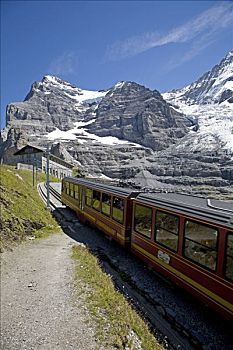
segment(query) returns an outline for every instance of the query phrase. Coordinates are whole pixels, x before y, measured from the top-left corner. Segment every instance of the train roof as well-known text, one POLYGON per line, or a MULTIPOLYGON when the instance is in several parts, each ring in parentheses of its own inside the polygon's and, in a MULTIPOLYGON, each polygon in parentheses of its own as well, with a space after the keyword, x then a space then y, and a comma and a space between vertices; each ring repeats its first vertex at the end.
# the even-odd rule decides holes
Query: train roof
POLYGON ((63 179, 75 184, 79 184, 90 188, 105 192, 109 192, 124 198, 135 198, 142 203, 146 205, 151 205, 163 209, 171 210, 175 213, 186 215, 197 219, 229 227, 229 228, 233 229, 233 202, 229 202, 203 198, 201 197, 176 193, 162 193, 158 192, 152 193, 147 193, 131 190, 133 189, 119 187, 81 178, 71 177, 67 177, 63 179))
POLYGON ((158 207, 162 209, 166 209, 182 214, 190 216, 206 221, 229 227, 229 228, 233 229, 233 207, 232 202, 230 203, 222 201, 214 200, 207 199, 190 195, 186 195, 174 193, 141 193, 137 196, 137 200, 143 203, 148 205, 152 205, 158 207))
POLYGON ((97 190, 105 192, 109 192, 116 195, 120 196, 124 198, 135 197, 139 194, 139 191, 133 191, 135 190, 120 187, 109 185, 81 178, 69 177, 64 178, 65 181, 73 182, 72 183, 81 185, 97 190))

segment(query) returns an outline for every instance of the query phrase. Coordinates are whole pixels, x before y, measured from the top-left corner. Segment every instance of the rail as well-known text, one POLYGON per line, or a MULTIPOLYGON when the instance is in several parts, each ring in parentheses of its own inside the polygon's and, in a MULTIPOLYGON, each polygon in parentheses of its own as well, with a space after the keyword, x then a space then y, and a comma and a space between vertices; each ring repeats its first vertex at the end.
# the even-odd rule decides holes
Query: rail
MULTIPOLYGON (((53 196, 54 197, 59 201, 61 202, 61 194, 50 185, 49 186, 49 190, 50 192, 53 196)), ((46 188, 46 185, 45 186, 46 188)))
MULTIPOLYGON (((172 310, 168 310, 162 301, 155 303, 147 291, 136 286, 130 275, 126 275, 125 273, 111 256, 103 249, 101 247, 95 248, 95 254, 99 259, 106 273, 110 274, 116 286, 145 318, 153 331, 157 334, 160 334, 161 339, 165 339, 169 349, 184 350, 204 349, 202 342, 199 338, 193 334, 192 329, 187 328, 182 322, 178 321, 175 314, 172 314, 172 310)), ((69 210, 64 210, 60 212, 62 217, 61 224, 69 231, 69 235, 76 237, 77 231, 76 224, 80 225, 75 216, 74 220, 70 220, 68 216, 69 210)), ((49 189, 51 195, 50 204, 52 210, 58 209, 59 213, 59 207, 54 204, 54 199, 61 202, 61 194, 50 185, 49 189)), ((38 184, 38 190, 46 205, 47 194, 47 190, 44 184, 38 184)), ((158 280, 162 278, 158 273, 158 280)))
MULTIPOLYGON (((61 194, 57 191, 50 185, 49 188, 49 190, 52 196, 51 197, 49 201, 49 203, 51 210, 54 210, 62 206, 61 199, 61 194), (56 199, 57 203, 54 202, 54 199, 56 199)), ((47 188, 45 183, 41 183, 37 185, 37 187, 38 191, 45 205, 47 205, 47 188)))

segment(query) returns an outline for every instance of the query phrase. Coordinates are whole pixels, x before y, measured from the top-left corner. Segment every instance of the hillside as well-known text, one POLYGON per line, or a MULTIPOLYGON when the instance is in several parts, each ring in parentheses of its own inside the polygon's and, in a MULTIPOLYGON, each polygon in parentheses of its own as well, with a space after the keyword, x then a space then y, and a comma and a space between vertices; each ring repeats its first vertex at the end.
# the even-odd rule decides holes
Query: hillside
MULTIPOLYGON (((30 171, 26 170, 17 170, 13 167, 1 165, 0 168, 0 199, 1 205, 0 228, 1 234, 0 251, 11 246, 15 243, 22 241, 29 237, 33 237, 37 238, 59 229, 59 228, 55 220, 50 213, 45 207, 36 189, 32 187, 32 176, 30 171)), ((39 180, 40 182, 45 181, 44 174, 38 174, 39 180)))

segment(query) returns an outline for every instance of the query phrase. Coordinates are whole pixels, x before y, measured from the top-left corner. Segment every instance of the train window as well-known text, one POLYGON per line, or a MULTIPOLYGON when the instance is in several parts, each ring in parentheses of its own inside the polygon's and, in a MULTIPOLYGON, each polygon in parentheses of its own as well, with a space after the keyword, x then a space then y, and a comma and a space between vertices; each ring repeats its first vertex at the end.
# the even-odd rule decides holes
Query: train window
POLYGON ((135 206, 134 217, 134 227, 135 231, 140 233, 149 238, 151 238, 152 215, 152 210, 151 208, 136 204, 135 206))
POLYGON ((108 216, 110 216, 111 206, 111 195, 104 193, 102 193, 102 213, 108 216))
POLYGON ((156 211, 155 232, 155 240, 160 244, 174 251, 177 251, 178 247, 178 243, 179 223, 179 219, 177 216, 163 212, 159 210, 156 211))
POLYGON ((78 185, 74 185, 74 198, 78 200, 79 198, 79 186, 78 185))
POLYGON ((70 183, 70 193, 69 193, 71 197, 74 197, 74 184, 70 183))
POLYGON ((82 211, 83 209, 83 192, 84 194, 83 188, 84 187, 80 186, 80 193, 79 202, 79 206, 81 209, 82 211))
POLYGON ((65 182, 65 186, 66 190, 65 191, 68 196, 69 194, 69 183, 67 182, 65 182))
POLYGON ((217 254, 217 243, 218 233, 216 229, 207 226, 193 221, 186 221, 185 226, 185 240, 184 255, 191 260, 211 270, 216 270, 217 254))
POLYGON ((99 211, 100 209, 100 197, 101 195, 99 191, 93 190, 93 195, 92 206, 94 209, 99 211))
POLYGON ((233 281, 233 234, 228 233, 230 234, 227 235, 226 256, 226 261, 225 270, 225 274, 227 278, 233 281))
POLYGON ((88 188, 86 188, 85 195, 85 202, 87 206, 91 206, 92 204, 92 190, 88 188))
POLYGON ((61 189, 61 192, 64 192, 64 182, 62 180, 61 187, 62 185, 61 189))
POLYGON ((124 200, 118 197, 113 196, 113 209, 112 218, 117 221, 121 223, 123 223, 124 215, 124 200))

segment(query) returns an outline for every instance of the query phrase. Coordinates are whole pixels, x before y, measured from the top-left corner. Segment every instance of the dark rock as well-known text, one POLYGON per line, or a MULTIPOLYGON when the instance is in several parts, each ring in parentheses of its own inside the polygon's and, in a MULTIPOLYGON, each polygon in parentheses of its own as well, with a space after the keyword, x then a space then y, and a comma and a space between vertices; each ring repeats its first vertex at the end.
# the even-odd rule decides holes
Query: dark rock
POLYGON ((99 104, 96 114, 96 121, 87 127, 89 131, 101 136, 112 136, 131 141, 156 150, 166 149, 170 144, 174 144, 181 138, 189 132, 188 128, 194 123, 181 113, 178 112, 168 104, 167 104, 158 91, 152 91, 138 84, 131 82, 123 82, 122 84, 111 89, 105 97, 99 104))

